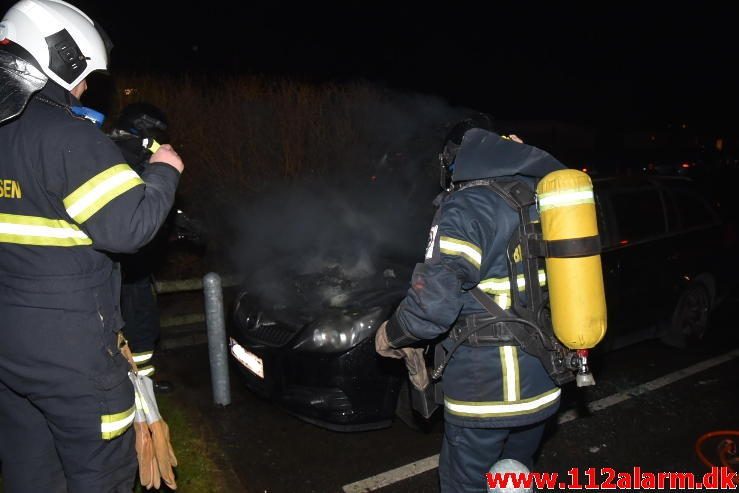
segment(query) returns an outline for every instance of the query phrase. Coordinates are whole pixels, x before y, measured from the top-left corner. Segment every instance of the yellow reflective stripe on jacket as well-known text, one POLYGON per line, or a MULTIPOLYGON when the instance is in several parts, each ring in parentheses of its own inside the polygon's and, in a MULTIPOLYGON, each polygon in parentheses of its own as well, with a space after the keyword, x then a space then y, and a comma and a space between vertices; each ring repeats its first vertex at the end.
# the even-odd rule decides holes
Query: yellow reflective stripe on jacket
POLYGON ((482 281, 477 285, 482 291, 492 296, 495 303, 503 309, 508 309, 511 305, 510 286, 508 278, 490 278, 482 281))
POLYGON ((135 407, 131 407, 131 408, 123 412, 115 414, 101 416, 101 426, 102 438, 106 440, 112 439, 124 433, 133 422, 135 414, 135 407))
POLYGON ((440 251, 445 254, 450 255, 454 255, 463 257, 479 269, 481 264, 482 256, 481 249, 475 245, 469 242, 449 237, 443 236, 440 239, 440 251))
POLYGON ((134 187, 143 183, 138 174, 130 168, 129 164, 120 164, 111 167, 92 178, 78 188, 63 200, 67 213, 78 223, 83 223, 112 200, 134 187))
POLYGON ((480 281, 478 287, 485 292, 489 294, 504 294, 510 292, 510 288, 509 277, 503 278, 490 278, 480 281))
POLYGON ((146 362, 152 359, 153 353, 153 351, 147 351, 149 352, 133 353, 132 352, 132 357, 135 363, 137 363, 137 364, 146 362))
POLYGON ((506 293, 501 294, 493 295, 493 299, 495 303, 503 309, 507 309, 511 307, 511 299, 510 294, 506 293))
POLYGON ((60 219, 50 219, 41 217, 9 214, 0 214, 0 242, 28 245, 45 246, 57 246, 64 247, 86 245, 92 245, 92 240, 77 226, 60 219))
MULTIPOLYGON (((502 278, 490 278, 482 280, 478 285, 480 289, 489 294, 510 294, 510 282, 508 277, 502 278)), ((519 291, 523 291, 525 288, 525 277, 523 274, 519 274, 516 279, 516 283, 519 291)), ((538 269, 538 277, 539 285, 542 286, 546 285, 546 273, 544 269, 538 269)))
POLYGON ((577 205, 590 203, 594 205, 594 195, 591 187, 580 187, 567 190, 552 192, 541 194, 537 197, 540 212, 559 207, 577 205))
POLYGON ((519 373, 517 348, 514 346, 499 346, 502 373, 503 389, 503 401, 518 401, 520 398, 520 392, 519 373))
POLYGON ((554 389, 534 397, 520 400, 513 402, 496 401, 488 402, 474 402, 460 401, 445 397, 444 402, 446 410, 451 414, 458 416, 478 418, 503 417, 530 414, 535 413, 554 403, 559 399, 561 392, 561 388, 554 388, 554 389))
POLYGON ((155 371, 155 367, 153 366, 145 366, 143 367, 139 367, 138 370, 138 374, 145 376, 149 376, 149 377, 153 375, 155 371))

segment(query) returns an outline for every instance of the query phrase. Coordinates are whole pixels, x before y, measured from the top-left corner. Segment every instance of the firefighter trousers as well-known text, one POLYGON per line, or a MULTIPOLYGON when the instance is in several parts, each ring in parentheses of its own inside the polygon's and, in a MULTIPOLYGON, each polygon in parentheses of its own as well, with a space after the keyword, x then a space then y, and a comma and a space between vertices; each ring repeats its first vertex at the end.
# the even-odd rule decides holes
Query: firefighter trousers
POLYGON ((121 310, 124 322, 123 333, 127 340, 140 373, 152 377, 155 370, 153 363, 153 357, 155 346, 160 336, 160 325, 158 304, 151 277, 135 281, 123 283, 121 290, 121 310))
POLYGON ((130 493, 133 487, 137 466, 133 431, 130 425, 133 418, 134 396, 132 385, 127 376, 128 364, 117 349, 116 332, 106 327, 100 310, 82 311, 14 305, 0 301, 0 311, 3 315, 2 340, 0 347, 0 454, 4 492, 9 493, 65 492, 70 493, 130 493))
POLYGON ((485 475, 496 461, 503 459, 514 459, 526 465, 530 470, 533 466, 534 455, 539 447, 545 426, 544 422, 522 427, 506 429, 498 428, 472 428, 459 426, 445 422, 444 436, 439 462, 441 493, 484 493, 488 491, 485 475))

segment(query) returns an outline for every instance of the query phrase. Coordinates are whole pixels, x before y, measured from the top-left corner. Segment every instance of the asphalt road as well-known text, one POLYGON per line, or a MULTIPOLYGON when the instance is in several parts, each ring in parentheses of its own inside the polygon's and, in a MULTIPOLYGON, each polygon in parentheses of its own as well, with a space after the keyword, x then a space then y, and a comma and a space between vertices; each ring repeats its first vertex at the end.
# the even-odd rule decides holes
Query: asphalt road
MULTIPOLYGON (((714 313, 711 330, 703 341, 680 351, 649 340, 604 355, 593 362, 597 386, 587 388, 565 387, 562 407, 556 420, 551 421, 535 466, 538 472, 558 472, 562 479, 571 468, 579 468, 581 482, 585 483, 585 468, 611 467, 616 472, 631 472, 636 465, 649 472, 678 471, 701 475, 709 470, 696 455, 695 443, 703 434, 717 430, 739 430, 739 325, 737 321, 739 296, 731 297, 714 313)), ((318 492, 322 493, 363 491, 398 492, 438 492, 434 458, 440 449, 442 426, 439 418, 425 431, 414 431, 398 420, 389 429, 358 433, 336 433, 308 424, 250 393, 242 384, 239 375, 231 368, 231 404, 223 408, 213 405, 207 348, 204 344, 159 352, 159 374, 177 383, 176 395, 198 409, 213 433, 234 473, 228 492, 318 492)), ((716 439, 706 445, 705 454, 717 464, 716 439)))

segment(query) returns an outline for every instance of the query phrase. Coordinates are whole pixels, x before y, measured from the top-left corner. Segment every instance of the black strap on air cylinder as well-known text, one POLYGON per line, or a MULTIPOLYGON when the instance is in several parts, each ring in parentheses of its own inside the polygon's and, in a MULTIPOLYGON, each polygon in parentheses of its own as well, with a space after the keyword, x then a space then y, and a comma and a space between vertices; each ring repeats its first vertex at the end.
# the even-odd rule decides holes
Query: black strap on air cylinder
POLYGON ((601 254, 601 244, 599 235, 594 236, 557 240, 550 240, 530 239, 533 254, 540 257, 553 258, 564 258, 585 257, 601 254))

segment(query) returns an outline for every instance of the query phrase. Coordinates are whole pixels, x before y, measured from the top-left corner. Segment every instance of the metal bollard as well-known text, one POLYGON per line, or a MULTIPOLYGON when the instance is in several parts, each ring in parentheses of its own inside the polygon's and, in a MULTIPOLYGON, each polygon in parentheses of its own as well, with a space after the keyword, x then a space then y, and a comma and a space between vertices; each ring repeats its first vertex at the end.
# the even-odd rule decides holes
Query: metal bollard
POLYGON ((210 272, 203 277, 203 286, 205 302, 206 321, 213 395, 215 404, 225 406, 231 403, 226 333, 225 328, 223 298, 221 278, 217 273, 210 272))

